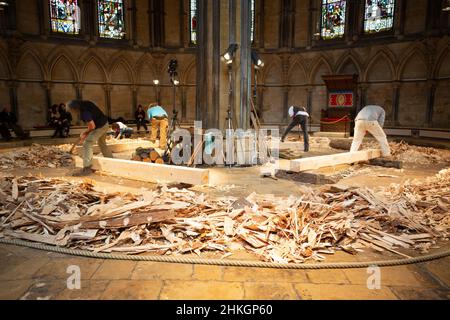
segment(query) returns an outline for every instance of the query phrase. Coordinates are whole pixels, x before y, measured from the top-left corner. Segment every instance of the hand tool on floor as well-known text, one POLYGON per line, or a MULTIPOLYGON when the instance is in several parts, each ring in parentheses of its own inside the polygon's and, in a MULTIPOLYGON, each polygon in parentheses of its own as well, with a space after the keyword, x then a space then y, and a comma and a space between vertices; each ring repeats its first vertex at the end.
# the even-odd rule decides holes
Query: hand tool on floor
POLYGON ((80 145, 81 139, 81 138, 77 140, 77 142, 73 144, 69 152, 69 154, 73 154, 73 152, 75 148, 79 143, 80 145))

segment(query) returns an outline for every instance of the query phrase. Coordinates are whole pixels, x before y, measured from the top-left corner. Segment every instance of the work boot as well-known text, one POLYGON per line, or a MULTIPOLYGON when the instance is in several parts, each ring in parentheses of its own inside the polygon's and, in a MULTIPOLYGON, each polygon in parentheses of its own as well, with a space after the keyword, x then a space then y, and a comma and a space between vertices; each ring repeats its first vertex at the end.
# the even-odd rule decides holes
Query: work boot
POLYGON ((82 169, 81 170, 74 173, 73 174, 72 176, 77 177, 87 176, 93 174, 95 171, 90 167, 86 167, 82 169))

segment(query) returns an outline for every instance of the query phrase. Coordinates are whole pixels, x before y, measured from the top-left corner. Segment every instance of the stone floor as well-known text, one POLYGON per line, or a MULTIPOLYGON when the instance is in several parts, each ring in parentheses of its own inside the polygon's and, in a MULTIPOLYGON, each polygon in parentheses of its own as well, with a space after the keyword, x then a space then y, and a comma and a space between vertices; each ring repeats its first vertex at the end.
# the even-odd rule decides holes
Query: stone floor
MULTIPOLYGON (((381 268, 380 289, 368 289, 367 283, 369 275, 367 269, 323 270, 287 270, 212 266, 104 260, 75 257, 26 248, 0 244, 0 299, 275 299, 450 299, 450 257, 426 263, 406 266, 381 268), (68 270, 72 266, 78 266, 81 273, 81 288, 70 290, 67 283, 74 279, 68 270)), ((215 188, 193 188, 214 195, 244 196, 253 192, 283 195, 296 194, 301 186, 301 182, 281 179, 275 180, 260 177, 258 168, 233 169, 224 168, 211 170, 215 188)), ((365 186, 374 187, 404 181, 410 178, 424 178, 435 174, 441 167, 427 167, 429 168, 381 169, 390 176, 378 178, 376 168, 373 174, 356 175, 338 182, 350 186, 365 186)), ((154 188, 151 184, 96 174, 90 178, 99 190, 110 191, 136 192, 143 188, 154 188)), ((342 253, 327 257, 327 262, 360 261, 372 261, 399 258, 387 253, 382 255, 368 251, 354 256, 342 253)), ((73 169, 69 168, 47 169, 20 169, 0 173, 11 175, 41 174, 45 177, 67 177, 73 169)), ((450 249, 450 244, 444 243, 439 250, 450 249)), ((345 168, 332 168, 330 174, 345 168)), ((67 178, 72 181, 79 178, 67 178)))
POLYGON ((122 299, 169 299, 173 300, 198 299, 241 299, 245 300, 320 299, 450 299, 450 257, 444 259, 416 265, 381 268, 380 289, 368 289, 367 282, 369 275, 366 269, 324 270, 288 270, 230 267, 107 260, 76 257, 8 245, 0 245, 0 299, 122 299), (68 281, 71 285, 70 265, 80 267, 80 289, 68 289, 68 281))

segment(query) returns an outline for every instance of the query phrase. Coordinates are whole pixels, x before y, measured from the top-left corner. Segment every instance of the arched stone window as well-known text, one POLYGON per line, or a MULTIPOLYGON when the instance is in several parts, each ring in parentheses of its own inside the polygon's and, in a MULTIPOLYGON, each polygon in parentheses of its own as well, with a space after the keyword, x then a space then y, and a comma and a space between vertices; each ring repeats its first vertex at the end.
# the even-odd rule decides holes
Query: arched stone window
POLYGON ((124 5, 123 0, 98 0, 97 3, 98 25, 98 30, 100 38, 119 39, 123 39, 125 36, 124 28, 125 30, 124 18, 125 14, 124 9, 124 5))
POLYGON ((327 39, 342 38, 345 32, 346 16, 346 0, 322 0, 321 25, 321 35, 322 39, 327 39))
POLYGON ((198 26, 197 24, 198 20, 198 12, 197 1, 195 0, 190 0, 189 3, 189 35, 190 43, 194 45, 197 44, 198 26))
POLYGON ((364 33, 375 33, 383 31, 388 31, 393 28, 395 9, 395 0, 366 0, 365 3, 364 28, 364 33))
POLYGON ((81 25, 81 11, 77 0, 49 0, 50 17, 51 27, 52 32, 57 33, 71 34, 76 35, 80 33, 81 25))

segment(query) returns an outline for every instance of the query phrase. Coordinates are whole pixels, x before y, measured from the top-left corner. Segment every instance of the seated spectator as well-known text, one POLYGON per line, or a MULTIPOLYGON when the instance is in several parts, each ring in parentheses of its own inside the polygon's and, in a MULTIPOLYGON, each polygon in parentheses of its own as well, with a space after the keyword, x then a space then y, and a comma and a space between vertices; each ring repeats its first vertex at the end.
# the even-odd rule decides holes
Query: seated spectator
POLYGON ((11 141, 12 138, 8 128, 4 123, 0 121, 0 134, 5 141, 11 141))
POLYGON ((113 134, 114 138, 117 139, 123 139, 123 137, 128 138, 130 138, 133 133, 133 129, 127 126, 121 122, 116 122, 112 124, 113 134))
POLYGON ((62 137, 69 137, 70 128, 72 120, 72 116, 70 112, 67 111, 65 103, 61 103, 58 108, 59 116, 60 114, 59 120, 61 128, 62 137))
POLYGON ((17 124, 17 118, 15 114, 11 111, 11 107, 7 104, 0 113, 0 127, 4 129, 0 129, 2 135, 6 140, 10 140, 11 136, 9 130, 13 130, 17 137, 21 139, 25 139, 29 138, 29 133, 25 133, 23 129, 17 124))
POLYGON ((62 136, 62 128, 60 120, 60 114, 58 111, 58 106, 55 104, 51 106, 49 112, 49 125, 50 127, 55 129, 54 133, 51 138, 55 138, 58 134, 61 138, 62 136))
POLYGON ((48 117, 49 121, 48 125, 52 128, 56 128, 59 116, 57 109, 59 107, 55 104, 49 108, 49 115, 48 117))
POLYGON ((142 106, 143 105, 139 105, 135 113, 135 118, 137 126, 137 131, 139 135, 141 126, 145 128, 146 133, 149 133, 148 128, 146 124, 147 120, 146 119, 146 114, 142 106))

